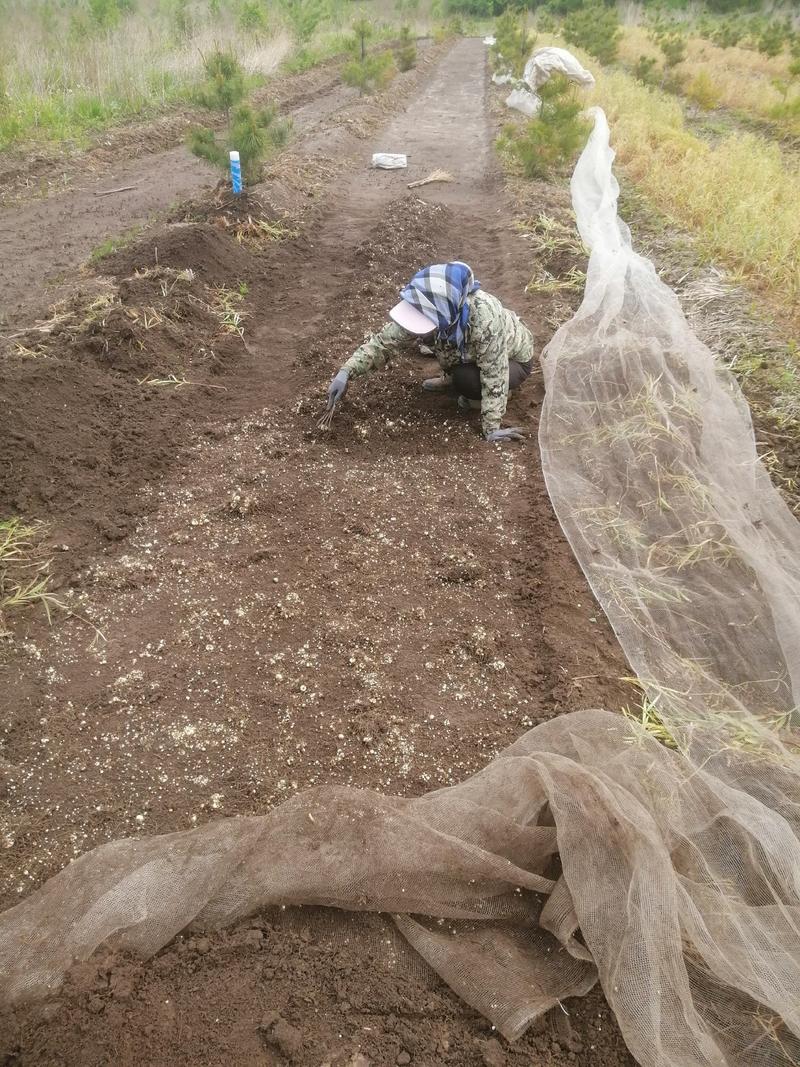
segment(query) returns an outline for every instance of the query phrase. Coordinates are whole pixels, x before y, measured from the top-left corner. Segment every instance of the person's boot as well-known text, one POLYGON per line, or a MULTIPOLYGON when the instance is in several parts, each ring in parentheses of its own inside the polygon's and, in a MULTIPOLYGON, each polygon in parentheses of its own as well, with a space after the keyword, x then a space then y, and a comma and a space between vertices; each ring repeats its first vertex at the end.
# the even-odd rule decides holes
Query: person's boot
POLYGON ((481 401, 479 400, 467 398, 468 397, 459 394, 457 402, 459 409, 466 412, 473 411, 481 411, 481 401))
POLYGON ((422 388, 427 391, 436 392, 445 392, 450 390, 452 386, 452 377, 449 375, 440 375, 440 376, 424 380, 422 384, 422 388))

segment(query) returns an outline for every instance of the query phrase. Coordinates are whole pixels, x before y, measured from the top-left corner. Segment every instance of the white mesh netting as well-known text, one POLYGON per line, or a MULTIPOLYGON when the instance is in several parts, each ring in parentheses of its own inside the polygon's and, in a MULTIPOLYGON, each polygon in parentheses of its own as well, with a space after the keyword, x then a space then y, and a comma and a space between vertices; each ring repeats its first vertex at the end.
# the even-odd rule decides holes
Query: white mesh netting
POLYGON ((513 1039, 540 1013, 567 996, 585 993, 598 977, 634 1057, 653 1067, 776 1067, 800 1060, 800 762, 789 740, 800 677, 800 530, 758 461, 748 410, 735 383, 691 332, 673 295, 634 251, 618 214, 606 117, 597 111, 594 132, 576 168, 572 185, 579 230, 591 252, 585 298, 576 316, 555 335, 543 358, 547 389, 540 441, 548 488, 563 527, 651 702, 664 744, 620 715, 594 710, 560 717, 527 733, 478 774, 459 785, 411 800, 334 787, 311 790, 262 817, 230 819, 159 838, 115 841, 87 853, 0 919, 0 965, 7 1002, 43 995, 59 985, 67 968, 106 941, 150 955, 191 922, 217 927, 270 904, 315 904, 392 913, 408 941, 460 995, 513 1039))

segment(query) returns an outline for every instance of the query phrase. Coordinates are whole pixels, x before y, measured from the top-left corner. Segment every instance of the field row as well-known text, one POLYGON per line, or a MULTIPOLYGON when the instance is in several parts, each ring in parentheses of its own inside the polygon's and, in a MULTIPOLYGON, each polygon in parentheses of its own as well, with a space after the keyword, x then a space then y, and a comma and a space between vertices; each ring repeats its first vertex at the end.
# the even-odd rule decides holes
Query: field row
MULTIPOLYGON (((194 103, 206 56, 217 49, 234 53, 247 74, 249 88, 255 88, 280 66, 289 73, 307 69, 333 56, 344 55, 353 49, 352 28, 365 14, 343 0, 182 0, 87 0, 66 0, 57 8, 48 0, 7 0, 0 29, 0 151, 34 141, 85 143, 90 133, 117 122, 146 117, 182 103, 194 103)), ((402 0, 392 9, 369 6, 369 36, 374 42, 397 36, 401 24, 413 15, 420 20, 420 27, 435 32, 441 4, 420 16, 418 0, 402 0)))

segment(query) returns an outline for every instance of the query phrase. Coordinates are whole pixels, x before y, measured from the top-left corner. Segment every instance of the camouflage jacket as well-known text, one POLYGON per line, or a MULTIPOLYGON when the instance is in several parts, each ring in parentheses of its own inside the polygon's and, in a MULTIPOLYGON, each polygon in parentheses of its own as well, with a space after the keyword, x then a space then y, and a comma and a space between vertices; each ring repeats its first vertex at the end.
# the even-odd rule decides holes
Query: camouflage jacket
MULTIPOLYGON (((524 364, 531 362, 533 354, 533 336, 516 314, 504 308, 498 299, 481 290, 468 297, 470 313, 466 347, 463 362, 475 363, 480 370, 482 395, 481 402, 482 427, 485 434, 499 427, 506 410, 508 390, 508 364, 511 359, 524 364)), ((451 372, 463 360, 453 344, 415 337, 391 321, 358 348, 343 366, 353 378, 383 368, 391 358, 404 352, 412 352, 419 342, 430 344, 439 363, 445 373, 451 372)))

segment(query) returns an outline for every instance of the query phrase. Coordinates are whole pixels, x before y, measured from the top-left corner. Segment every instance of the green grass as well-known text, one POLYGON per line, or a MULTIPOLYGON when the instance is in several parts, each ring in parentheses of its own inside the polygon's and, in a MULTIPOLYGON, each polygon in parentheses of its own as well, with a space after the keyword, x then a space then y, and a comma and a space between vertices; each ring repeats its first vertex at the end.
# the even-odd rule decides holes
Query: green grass
MULTIPOLYGON (((93 21, 83 0, 0 0, 0 151, 21 150, 32 143, 69 144, 79 148, 90 142, 93 134, 115 124, 147 118, 181 104, 191 104, 202 73, 203 57, 219 48, 233 51, 246 71, 250 90, 280 69, 285 73, 302 72, 350 50, 350 25, 361 10, 347 0, 327 0, 319 22, 314 0, 249 0, 264 13, 256 30, 242 22, 242 0, 194 0, 187 6, 175 0, 98 0, 99 7, 113 12, 104 26, 93 21)), ((396 37, 400 20, 397 10, 377 0, 368 10, 375 23, 373 41, 396 37)), ((430 16, 420 13, 423 26, 430 16)), ((422 0, 427 10, 433 0, 422 0)))
POLYGON ((139 225, 123 232, 123 233, 109 237, 101 244, 92 250, 90 257, 90 262, 96 265, 109 256, 129 246, 139 235, 142 232, 143 226, 139 225))
MULTIPOLYGON (((280 70, 289 74, 302 73, 333 59, 352 54, 353 48, 353 37, 351 33, 330 32, 320 36, 315 43, 302 45, 283 61, 280 70)), ((370 39, 372 43, 392 41, 397 35, 397 27, 392 24, 377 28, 370 39)))
POLYGON ((72 142, 79 146, 85 145, 92 133, 119 122, 152 116, 167 107, 190 100, 194 83, 170 84, 166 81, 159 89, 147 94, 116 86, 107 87, 102 96, 87 94, 67 94, 46 99, 30 94, 17 96, 12 109, 0 118, 0 152, 19 142, 34 139, 61 142, 72 142))

